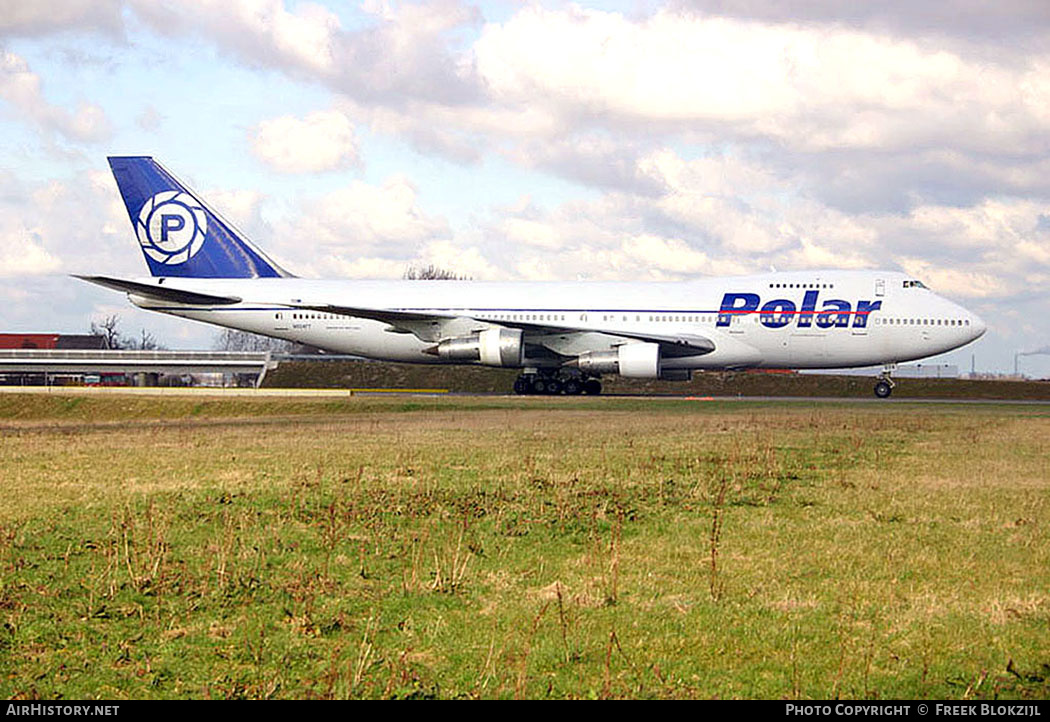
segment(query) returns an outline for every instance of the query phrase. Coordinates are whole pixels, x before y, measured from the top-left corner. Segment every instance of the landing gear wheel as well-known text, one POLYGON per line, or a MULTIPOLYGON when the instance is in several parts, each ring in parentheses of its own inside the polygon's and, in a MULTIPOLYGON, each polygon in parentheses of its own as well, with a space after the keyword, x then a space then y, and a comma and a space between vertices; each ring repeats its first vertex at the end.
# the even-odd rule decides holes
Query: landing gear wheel
POLYGON ((556 378, 547 378, 547 387, 546 391, 547 395, 559 395, 562 391, 562 383, 556 378))
POLYGON ((583 392, 588 395, 597 395, 601 394, 602 388, 601 382, 597 379, 588 379, 583 386, 583 392))
POLYGON ((579 380, 574 378, 570 378, 565 381, 563 385, 563 393, 567 395, 579 395, 583 390, 583 386, 579 380))
POLYGON ((531 393, 539 395, 543 395, 548 393, 548 380, 540 376, 536 376, 531 383, 531 393))
POLYGON ((522 395, 530 394, 531 386, 525 375, 519 375, 514 382, 513 389, 515 394, 522 395))
POLYGON ((882 399, 889 398, 892 392, 892 387, 890 383, 884 380, 879 380, 875 385, 874 392, 877 397, 882 399))

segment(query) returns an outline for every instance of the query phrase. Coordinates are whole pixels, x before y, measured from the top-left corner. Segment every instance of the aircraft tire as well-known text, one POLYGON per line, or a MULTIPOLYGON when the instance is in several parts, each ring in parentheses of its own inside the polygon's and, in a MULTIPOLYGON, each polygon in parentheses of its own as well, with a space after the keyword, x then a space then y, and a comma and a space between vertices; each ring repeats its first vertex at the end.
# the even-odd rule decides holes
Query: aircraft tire
POLYGON ((875 384, 874 391, 875 396, 882 399, 889 398, 892 392, 892 387, 886 380, 880 380, 875 384))
POLYGON ((590 395, 600 395, 602 390, 601 382, 597 379, 588 379, 583 386, 583 393, 590 395))

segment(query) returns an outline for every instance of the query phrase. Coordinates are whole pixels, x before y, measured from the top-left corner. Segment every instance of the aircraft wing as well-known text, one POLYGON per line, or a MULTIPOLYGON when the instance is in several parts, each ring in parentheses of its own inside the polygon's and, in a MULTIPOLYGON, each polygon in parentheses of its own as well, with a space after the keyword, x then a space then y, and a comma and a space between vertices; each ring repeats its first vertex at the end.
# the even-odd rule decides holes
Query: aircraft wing
POLYGON ((602 335, 659 344, 664 355, 671 357, 703 355, 715 351, 715 343, 707 337, 697 334, 656 334, 619 329, 611 330, 590 327, 582 328, 545 322, 532 322, 480 319, 453 310, 447 311, 385 309, 332 305, 297 304, 293 303, 292 307, 321 312, 375 320, 390 324, 395 331, 412 333, 425 341, 436 342, 449 337, 496 326, 521 329, 530 344, 544 345, 544 336, 554 337, 585 333, 602 335))
POLYGON ((563 335, 573 333, 599 333, 634 340, 660 344, 664 356, 690 356, 701 355, 712 352, 715 348, 714 342, 706 337, 696 334, 684 334, 671 335, 626 331, 622 329, 608 330, 553 325, 549 323, 542 324, 500 320, 495 324, 513 328, 521 328, 528 336, 547 335, 563 335))

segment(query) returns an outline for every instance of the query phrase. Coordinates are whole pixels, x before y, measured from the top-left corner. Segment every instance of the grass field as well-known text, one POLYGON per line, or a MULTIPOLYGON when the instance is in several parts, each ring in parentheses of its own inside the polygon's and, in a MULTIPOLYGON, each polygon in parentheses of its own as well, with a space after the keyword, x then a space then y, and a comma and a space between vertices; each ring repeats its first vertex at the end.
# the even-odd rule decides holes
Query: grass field
MULTIPOLYGON (((340 362, 332 361, 285 361, 265 376, 264 385, 276 388, 442 388, 462 392, 509 394, 519 370, 474 366, 453 366, 386 363, 363 361, 340 362)), ((800 373, 750 372, 695 372, 690 382, 626 378, 611 373, 602 378, 605 393, 635 395, 805 397, 873 398, 874 372, 866 376, 846 376, 800 373)), ((1050 401, 1050 381, 979 380, 956 378, 913 378, 901 377, 894 392, 894 398, 952 399, 1014 399, 1050 401)))
POLYGON ((506 697, 1047 698, 1050 690, 1050 410, 1047 406, 708 403, 677 400, 390 398, 296 399, 24 395, 0 394, 0 698, 506 697))

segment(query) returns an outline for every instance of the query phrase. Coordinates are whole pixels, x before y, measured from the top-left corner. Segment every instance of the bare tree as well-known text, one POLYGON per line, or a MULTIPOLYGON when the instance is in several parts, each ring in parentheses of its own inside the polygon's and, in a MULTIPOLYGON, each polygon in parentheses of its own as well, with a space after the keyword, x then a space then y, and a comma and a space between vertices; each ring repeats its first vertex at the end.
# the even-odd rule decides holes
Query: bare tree
POLYGON ((92 321, 90 325, 90 334, 103 337, 104 348, 115 350, 125 349, 136 350, 158 350, 166 348, 159 343, 154 335, 145 329, 141 329, 137 338, 124 335, 120 330, 121 317, 114 313, 99 322, 92 321))
POLYGON ((139 339, 130 341, 130 348, 140 350, 159 350, 163 348, 157 341, 153 334, 144 329, 141 329, 139 339))
POLYGON ((291 353, 298 346, 293 342, 234 329, 224 329, 216 338, 214 345, 215 350, 251 352, 260 352, 269 351, 277 353, 291 353))
POLYGON ((424 267, 411 266, 404 271, 403 279, 408 280, 472 280, 469 276, 457 274, 453 271, 445 269, 430 264, 424 267))
POLYGON ((119 315, 114 314, 107 317, 100 322, 92 321, 90 325, 90 334, 103 337, 105 348, 110 349, 120 349, 125 348, 125 339, 123 335, 119 330, 120 319, 119 315))

